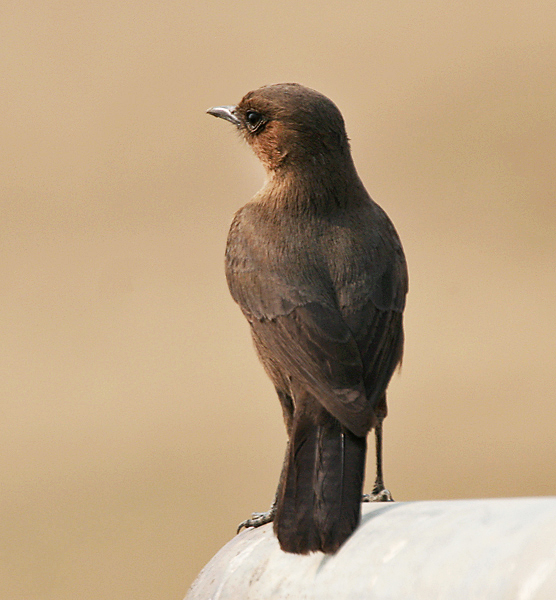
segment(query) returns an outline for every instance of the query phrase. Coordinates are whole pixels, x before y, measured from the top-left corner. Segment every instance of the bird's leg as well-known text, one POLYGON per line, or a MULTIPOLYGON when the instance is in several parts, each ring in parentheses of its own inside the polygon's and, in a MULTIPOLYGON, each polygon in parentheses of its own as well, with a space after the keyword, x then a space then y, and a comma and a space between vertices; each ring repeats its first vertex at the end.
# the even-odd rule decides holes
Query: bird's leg
POLYGON ((269 510, 261 513, 257 512, 252 513, 251 518, 245 520, 239 524, 236 533, 238 533, 244 528, 254 528, 259 527, 273 521, 276 511, 277 495, 276 495, 269 510))
POLYGON ((238 525, 237 532, 238 533, 244 528, 248 528, 252 527, 255 528, 264 525, 273 521, 275 516, 278 498, 285 473, 289 448, 289 441, 286 450, 286 456, 282 468, 280 479, 276 493, 270 509, 266 512, 261 513, 257 512, 252 513, 251 518, 245 520, 238 525))
POLYGON ((362 502, 392 502, 393 499, 390 493, 384 486, 382 463, 382 427, 383 417, 379 417, 377 424, 375 427, 376 455, 376 480, 371 494, 364 494, 362 498, 362 502))

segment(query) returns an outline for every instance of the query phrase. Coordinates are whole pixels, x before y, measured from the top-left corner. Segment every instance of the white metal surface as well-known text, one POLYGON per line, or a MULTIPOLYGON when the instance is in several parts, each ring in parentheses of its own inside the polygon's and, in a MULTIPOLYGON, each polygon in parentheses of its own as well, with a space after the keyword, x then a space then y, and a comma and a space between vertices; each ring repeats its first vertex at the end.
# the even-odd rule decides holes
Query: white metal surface
POLYGON ((219 551, 201 572, 187 595, 185 600, 366 600, 556 600, 556 497, 503 499, 407 502, 387 504, 363 504, 362 524, 336 555, 326 556, 316 553, 306 557, 281 552, 270 525, 254 530, 243 531, 219 551))

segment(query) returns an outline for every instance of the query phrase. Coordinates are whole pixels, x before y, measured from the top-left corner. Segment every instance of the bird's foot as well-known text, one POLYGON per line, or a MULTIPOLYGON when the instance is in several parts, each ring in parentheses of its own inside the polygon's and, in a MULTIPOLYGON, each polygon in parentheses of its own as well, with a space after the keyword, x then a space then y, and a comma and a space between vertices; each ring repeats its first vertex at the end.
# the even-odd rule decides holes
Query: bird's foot
POLYGON ((371 494, 363 494, 362 498, 362 502, 395 502, 390 492, 383 487, 378 489, 374 488, 371 494))
POLYGON ((274 504, 269 511, 261 513, 256 512, 252 513, 252 517, 240 523, 237 529, 237 534, 244 528, 256 528, 271 522, 273 521, 275 516, 276 510, 274 504))

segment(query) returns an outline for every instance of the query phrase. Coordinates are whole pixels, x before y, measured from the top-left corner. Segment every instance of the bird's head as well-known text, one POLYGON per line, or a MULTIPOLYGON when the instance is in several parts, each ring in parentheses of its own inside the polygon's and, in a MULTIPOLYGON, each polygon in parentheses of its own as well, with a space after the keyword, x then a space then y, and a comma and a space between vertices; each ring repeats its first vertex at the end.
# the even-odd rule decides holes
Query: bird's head
POLYGON ((212 115, 229 121, 235 125, 269 172, 274 172, 282 169, 305 168, 312 165, 327 165, 331 159, 336 160, 350 157, 349 144, 342 115, 333 102, 318 92, 295 83, 285 83, 265 86, 246 94, 237 106, 223 106, 211 108, 207 112, 212 115))

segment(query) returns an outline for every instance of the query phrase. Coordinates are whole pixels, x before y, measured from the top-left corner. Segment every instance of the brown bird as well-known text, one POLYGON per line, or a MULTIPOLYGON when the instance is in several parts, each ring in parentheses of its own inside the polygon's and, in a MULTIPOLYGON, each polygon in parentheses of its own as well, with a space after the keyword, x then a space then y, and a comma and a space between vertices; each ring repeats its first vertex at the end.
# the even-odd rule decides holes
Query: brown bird
POLYGON ((406 262, 398 235, 384 211, 369 197, 355 169, 341 112, 328 98, 297 83, 269 85, 246 94, 238 105, 210 108, 208 113, 233 123, 265 166, 267 180, 253 199, 236 213, 229 234, 226 253, 226 275, 231 294, 248 320, 257 353, 276 390, 282 406, 289 441, 275 500, 269 512, 256 514, 238 527, 254 527, 272 521, 282 550, 302 554, 314 551, 334 553, 357 527, 360 517, 366 453, 366 436, 373 427, 376 435, 377 473, 373 494, 363 499, 383 501, 393 500, 383 484, 381 452, 382 422, 386 415, 386 388, 403 354, 403 313, 408 285, 406 262))

